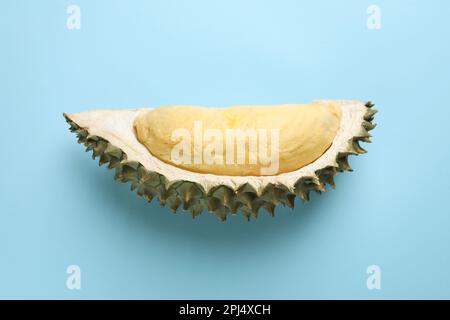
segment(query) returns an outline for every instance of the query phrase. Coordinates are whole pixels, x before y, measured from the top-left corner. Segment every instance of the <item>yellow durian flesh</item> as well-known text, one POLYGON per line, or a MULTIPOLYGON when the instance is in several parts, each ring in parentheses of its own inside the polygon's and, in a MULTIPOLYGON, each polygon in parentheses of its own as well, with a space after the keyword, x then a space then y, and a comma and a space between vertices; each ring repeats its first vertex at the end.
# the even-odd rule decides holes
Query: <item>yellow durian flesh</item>
MULTIPOLYGON (((232 176, 256 176, 277 174, 291 172, 301 168, 318 159, 331 145, 340 125, 341 117, 341 109, 335 102, 327 103, 295 104, 267 106, 235 106, 228 108, 209 108, 189 106, 173 106, 141 111, 134 120, 134 128, 137 138, 148 150, 153 156, 166 163, 193 172, 232 176), (252 164, 249 158, 258 159, 257 149, 250 149, 249 135, 245 141, 245 161, 239 162, 235 157, 232 164, 226 161, 227 145, 225 139, 221 142, 223 153, 216 155, 220 161, 205 163, 201 157, 197 162, 193 160, 195 154, 203 156, 206 147, 215 142, 214 137, 205 137, 203 133, 209 129, 219 130, 225 138, 228 130, 241 130, 247 132, 259 133, 262 128, 266 134, 268 147, 267 154, 274 156, 276 151, 277 166, 259 161, 252 164), (185 163, 175 163, 172 158, 172 152, 181 140, 173 138, 173 133, 180 129, 186 129, 190 134, 190 153, 192 161, 185 163), (277 151, 270 134, 275 129, 277 133, 278 146, 277 151), (200 144, 196 144, 193 140, 203 140, 200 144), (275 171, 265 170, 271 165, 275 171)), ((237 144, 233 144, 234 152, 238 152, 237 144)), ((271 161, 276 160, 272 156, 271 161)))

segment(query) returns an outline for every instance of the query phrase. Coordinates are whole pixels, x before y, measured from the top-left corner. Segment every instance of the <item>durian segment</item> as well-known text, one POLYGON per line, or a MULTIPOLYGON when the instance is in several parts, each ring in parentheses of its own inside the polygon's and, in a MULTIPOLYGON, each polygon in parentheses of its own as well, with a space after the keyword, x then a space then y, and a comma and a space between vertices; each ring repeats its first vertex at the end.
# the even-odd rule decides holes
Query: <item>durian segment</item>
POLYGON ((275 175, 299 169, 319 158, 330 146, 339 128, 341 115, 341 109, 337 103, 327 103, 298 104, 265 106, 235 106, 223 109, 188 106, 178 106, 164 107, 153 110, 141 110, 133 121, 137 139, 158 159, 173 166, 200 173, 208 173, 216 175, 245 176, 275 175), (186 161, 177 164, 173 161, 172 151, 185 142, 188 146, 182 153, 186 161), (259 143, 265 141, 267 151, 262 158, 259 143), (178 131, 189 133, 179 139, 173 135, 178 131), (242 158, 238 162, 238 153, 242 158), (269 160, 266 164, 262 160, 269 160), (227 157, 230 153, 233 157, 227 157), (242 143, 238 143, 239 138, 242 143))
MULTIPOLYGON (((246 177, 232 176, 224 176, 196 173, 171 166, 152 156, 143 145, 138 142, 132 127, 139 110, 102 110, 71 114, 64 114, 72 132, 76 133, 78 141, 93 151, 93 159, 99 157, 99 165, 108 164, 108 168, 116 170, 115 178, 123 182, 131 182, 131 190, 137 190, 137 194, 149 201, 156 198, 162 206, 168 205, 175 213, 179 208, 190 212, 194 218, 206 209, 224 221, 229 214, 234 214, 240 211, 245 218, 257 217, 259 209, 263 208, 273 217, 275 206, 279 204, 293 208, 295 197, 299 197, 304 203, 309 201, 311 191, 319 193, 323 192, 327 183, 334 186, 333 176, 338 172, 351 171, 348 161, 348 156, 366 152, 359 145, 359 141, 368 142, 371 134, 367 133, 376 126, 372 122, 376 112, 371 101, 365 104, 358 101, 333 101, 341 108, 341 119, 339 128, 331 146, 320 158, 299 170, 274 176, 250 176, 246 177)), ((329 104, 329 101, 317 102, 329 104)))

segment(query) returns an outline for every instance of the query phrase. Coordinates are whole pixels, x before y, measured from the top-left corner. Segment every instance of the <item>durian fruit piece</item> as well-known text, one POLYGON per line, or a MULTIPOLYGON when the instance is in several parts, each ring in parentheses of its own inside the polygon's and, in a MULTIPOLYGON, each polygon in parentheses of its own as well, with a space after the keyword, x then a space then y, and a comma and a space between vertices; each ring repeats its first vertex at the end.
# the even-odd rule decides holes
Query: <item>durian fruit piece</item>
POLYGON ((376 127, 372 122, 376 111, 371 102, 365 103, 347 100, 316 101, 312 103, 269 106, 235 106, 228 108, 208 108, 188 106, 115 110, 97 110, 64 115, 71 131, 76 133, 79 143, 83 143, 92 153, 93 158, 99 158, 99 165, 107 164, 110 169, 115 169, 115 180, 132 183, 130 188, 149 202, 156 198, 162 206, 168 205, 173 212, 180 210, 189 211, 194 218, 206 209, 224 221, 228 215, 241 212, 245 218, 257 217, 260 208, 264 208, 272 217, 277 204, 294 208, 294 201, 297 196, 304 202, 309 202, 310 192, 323 193, 327 184, 335 187, 333 176, 338 172, 352 171, 347 157, 367 152, 358 143, 371 141, 369 131, 376 127), (234 153, 226 154, 230 147, 234 153), (276 159, 266 156, 276 154, 276 159), (227 141, 230 133, 235 135, 227 141))

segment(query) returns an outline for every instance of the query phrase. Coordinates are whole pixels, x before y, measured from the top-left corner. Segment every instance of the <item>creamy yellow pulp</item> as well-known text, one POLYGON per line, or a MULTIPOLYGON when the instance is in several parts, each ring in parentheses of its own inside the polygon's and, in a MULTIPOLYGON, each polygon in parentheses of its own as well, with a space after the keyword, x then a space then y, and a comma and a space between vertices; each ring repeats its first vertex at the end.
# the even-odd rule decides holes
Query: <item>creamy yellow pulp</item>
POLYGON ((294 104, 263 106, 235 106, 227 108, 210 108, 191 106, 170 106, 140 111, 134 121, 134 127, 137 139, 146 147, 151 154, 160 160, 171 165, 194 172, 233 176, 250 176, 273 175, 295 171, 315 161, 329 148, 340 126, 341 110, 337 104, 331 103, 294 104))

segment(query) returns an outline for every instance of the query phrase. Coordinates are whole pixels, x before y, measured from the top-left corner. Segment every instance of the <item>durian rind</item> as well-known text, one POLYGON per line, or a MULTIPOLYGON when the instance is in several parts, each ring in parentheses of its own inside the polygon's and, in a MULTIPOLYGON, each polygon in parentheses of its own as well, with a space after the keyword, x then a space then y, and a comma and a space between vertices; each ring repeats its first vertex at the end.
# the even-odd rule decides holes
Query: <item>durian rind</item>
MULTIPOLYGON (((210 174, 196 173, 169 165, 150 155, 143 145, 134 142, 136 138, 131 130, 134 118, 140 109, 92 111, 102 117, 104 126, 96 126, 98 118, 87 113, 73 114, 63 114, 72 132, 76 133, 78 142, 86 146, 86 151, 92 150, 92 159, 99 158, 99 165, 107 164, 109 169, 115 169, 115 179, 124 182, 131 182, 131 188, 150 203, 155 197, 162 207, 168 205, 174 213, 180 209, 190 212, 194 218, 205 210, 213 213, 224 222, 229 214, 236 214, 239 210, 247 220, 258 215, 259 209, 264 208, 272 217, 277 204, 293 208, 296 196, 305 203, 309 201, 311 192, 323 193, 327 184, 335 188, 334 177, 338 172, 353 171, 348 162, 348 156, 366 153, 359 142, 371 142, 369 131, 375 128, 373 121, 376 111, 371 102, 363 103, 356 101, 337 101, 343 110, 340 128, 331 146, 320 158, 308 165, 295 171, 274 176, 218 176, 210 174), (114 128, 118 132, 111 132, 110 128, 114 128)), ((318 101, 323 104, 328 101, 318 101)))

